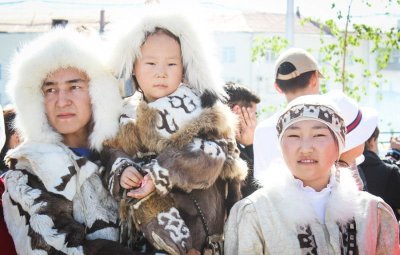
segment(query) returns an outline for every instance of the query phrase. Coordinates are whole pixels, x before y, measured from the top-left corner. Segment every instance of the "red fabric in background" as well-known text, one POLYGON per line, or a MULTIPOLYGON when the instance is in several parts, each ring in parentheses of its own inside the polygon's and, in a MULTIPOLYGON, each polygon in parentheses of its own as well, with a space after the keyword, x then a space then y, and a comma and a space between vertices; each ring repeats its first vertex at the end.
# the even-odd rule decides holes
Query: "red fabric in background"
POLYGON ((12 238, 9 233, 6 224, 4 220, 3 210, 2 201, 2 195, 5 189, 4 186, 4 181, 1 177, 0 180, 0 229, 0 255, 16 255, 15 247, 12 238))

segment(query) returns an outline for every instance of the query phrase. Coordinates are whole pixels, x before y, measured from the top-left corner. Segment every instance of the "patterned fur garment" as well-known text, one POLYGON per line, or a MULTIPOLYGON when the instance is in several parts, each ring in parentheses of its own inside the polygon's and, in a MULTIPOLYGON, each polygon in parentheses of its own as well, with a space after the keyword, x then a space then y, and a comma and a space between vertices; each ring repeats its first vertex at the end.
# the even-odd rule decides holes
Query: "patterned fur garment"
MULTIPOLYGON (((210 234, 222 234, 226 210, 226 204, 232 204, 240 198, 239 185, 231 194, 226 194, 226 182, 237 183, 245 178, 247 171, 246 163, 240 159, 234 138, 235 132, 236 118, 229 108, 218 101, 216 97, 206 92, 201 95, 196 91, 183 84, 174 93, 148 104, 143 101, 139 103, 136 113, 136 119, 121 118, 121 127, 120 132, 115 139, 106 142, 105 147, 122 149, 127 155, 137 158, 148 153, 158 155, 143 167, 151 177, 155 184, 157 192, 138 202, 132 203, 123 198, 120 209, 122 228, 130 229, 134 228, 131 221, 135 222, 135 227, 143 231, 149 241, 156 247, 167 251, 172 254, 180 254, 185 253, 191 248, 202 249, 205 243, 206 236, 204 228, 193 201, 188 193, 196 199, 206 218, 210 234), (232 201, 226 202, 226 196, 232 201)), ((126 161, 117 150, 109 149, 112 153, 107 162, 114 162, 108 166, 109 177, 108 178, 109 188, 115 196, 120 196, 119 178, 122 164, 126 161)))

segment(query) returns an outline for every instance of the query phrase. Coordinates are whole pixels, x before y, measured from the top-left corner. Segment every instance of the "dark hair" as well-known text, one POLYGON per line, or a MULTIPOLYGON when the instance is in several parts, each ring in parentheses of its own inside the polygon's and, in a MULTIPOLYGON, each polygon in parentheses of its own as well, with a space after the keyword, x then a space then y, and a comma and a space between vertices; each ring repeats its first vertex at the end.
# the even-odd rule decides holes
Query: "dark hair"
POLYGON ((251 106, 251 103, 256 103, 257 105, 260 101, 260 98, 249 90, 249 89, 242 85, 232 82, 227 82, 224 87, 224 89, 228 95, 227 102, 228 104, 231 108, 236 105, 239 105, 247 107, 251 106))
POLYGON ((374 131, 370 137, 365 143, 364 151, 370 151, 371 149, 369 143, 373 140, 377 140, 379 136, 380 131, 378 127, 376 127, 374 131))
MULTIPOLYGON (((157 26, 153 32, 147 32, 145 35, 144 42, 143 40, 142 47, 144 43, 145 43, 149 36, 151 36, 157 34, 163 34, 168 36, 175 40, 179 45, 180 47, 181 45, 179 37, 174 34, 170 31, 164 28, 158 27, 157 26)), ((134 74, 132 74, 132 81, 134 88, 138 91, 143 94, 141 89, 134 74)), ((182 72, 185 73, 185 71, 182 72)), ((134 66, 134 63, 133 64, 134 66)))
MULTIPOLYGON (((316 70, 312 71, 306 72, 292 79, 286 80, 275 79, 277 80, 275 81, 280 89, 285 93, 290 92, 296 92, 297 90, 306 88, 309 84, 311 78, 316 72, 316 70)), ((289 62, 283 62, 279 67, 277 71, 278 75, 279 74, 287 75, 297 70, 296 69, 294 65, 289 62)))
POLYGON ((15 109, 11 107, 8 107, 3 110, 4 123, 5 129, 5 137, 6 137, 4 146, 1 150, 0 157, 1 157, 0 161, 0 170, 3 170, 7 168, 7 167, 3 161, 6 154, 9 149, 9 145, 11 136, 16 132, 16 130, 14 126, 14 122, 16 115, 15 109))

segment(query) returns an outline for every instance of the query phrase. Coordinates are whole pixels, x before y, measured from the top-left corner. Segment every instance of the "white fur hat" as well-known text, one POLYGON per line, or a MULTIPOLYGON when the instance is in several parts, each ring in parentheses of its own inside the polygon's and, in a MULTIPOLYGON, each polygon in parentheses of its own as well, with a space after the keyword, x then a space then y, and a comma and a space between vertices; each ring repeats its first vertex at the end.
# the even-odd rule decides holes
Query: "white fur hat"
POLYGON ((347 144, 346 129, 345 123, 338 110, 335 104, 324 95, 305 95, 297 98, 290 102, 283 114, 280 115, 276 127, 278 132, 279 140, 281 140, 286 129, 295 123, 305 120, 313 120, 318 121, 328 126, 328 127, 333 133, 338 143, 339 154, 342 153, 345 147, 345 141, 347 144))
POLYGON ((91 148, 101 149, 103 140, 114 136, 118 131, 118 120, 121 110, 122 100, 120 96, 116 80, 98 57, 99 38, 94 38, 70 29, 64 29, 58 28, 43 35, 26 45, 21 50, 12 60, 10 71, 10 79, 7 88, 16 110, 16 125, 26 141, 53 143, 62 141, 62 136, 53 129, 49 124, 45 113, 44 100, 41 88, 44 80, 50 73, 62 68, 74 67, 86 73, 90 80, 89 85, 89 90, 92 106, 93 129, 89 139, 91 148))
POLYGON ((377 126, 378 122, 378 115, 376 110, 372 108, 366 107, 359 107, 356 101, 345 95, 342 91, 338 90, 334 90, 327 93, 326 96, 335 103, 338 109, 339 113, 343 116, 345 123, 347 131, 346 138, 346 144, 345 148, 343 152, 349 151, 351 149, 366 142, 372 134, 377 126))
POLYGON ((166 10, 159 7, 151 7, 140 16, 131 21, 126 21, 123 26, 124 30, 114 35, 110 33, 107 37, 111 40, 111 54, 109 63, 117 77, 122 77, 127 81, 131 76, 134 63, 141 53, 141 47, 145 40, 147 35, 154 32, 156 28, 162 28, 167 30, 179 38, 181 47, 184 70, 184 82, 201 92, 207 90, 217 95, 225 95, 223 88, 223 83, 220 77, 218 61, 213 52, 211 33, 202 26, 196 22, 194 17, 182 11, 166 10))

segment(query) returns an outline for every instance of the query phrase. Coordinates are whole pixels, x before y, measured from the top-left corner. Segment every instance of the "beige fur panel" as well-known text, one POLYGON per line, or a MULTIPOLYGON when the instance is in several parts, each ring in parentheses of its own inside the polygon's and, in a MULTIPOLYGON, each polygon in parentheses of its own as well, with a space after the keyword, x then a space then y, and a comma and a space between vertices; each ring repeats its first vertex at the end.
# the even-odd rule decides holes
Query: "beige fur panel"
POLYGON ((129 155, 134 156, 141 148, 140 149, 141 142, 140 142, 138 130, 136 124, 134 120, 130 120, 129 122, 120 126, 120 130, 116 136, 115 138, 106 140, 103 144, 103 146, 120 149, 129 155))
POLYGON ((189 143, 200 134, 204 134, 204 139, 210 139, 233 138, 235 135, 237 121, 236 117, 226 105, 221 104, 217 104, 210 108, 204 108, 199 117, 190 122, 186 125, 182 127, 168 139, 162 138, 155 128, 148 128, 157 126, 157 122, 158 114, 156 109, 150 107, 145 103, 143 102, 139 104, 138 111, 138 116, 146 116, 146 118, 140 117, 137 123, 138 132, 143 143, 147 145, 149 151, 153 151, 159 153, 169 145, 171 145, 177 148, 182 148, 189 143))
POLYGON ((221 104, 217 104, 210 108, 205 108, 200 115, 200 116, 183 127, 171 137, 171 141, 176 147, 180 148, 187 144, 195 138, 199 134, 203 134, 205 138, 213 140, 231 138, 235 137, 236 123, 235 117, 232 117, 232 113, 229 108, 221 104))
POLYGON ((246 162, 240 158, 228 158, 225 162, 223 169, 221 173, 220 177, 225 180, 232 179, 236 179, 243 180, 247 177, 248 167, 246 162))
POLYGON ((137 112, 138 117, 137 124, 137 134, 140 134, 140 138, 146 146, 146 149, 149 151, 157 153, 157 154, 164 150, 169 144, 169 140, 165 138, 160 135, 155 127, 157 127, 158 110, 154 108, 149 107, 147 103, 141 102, 138 107, 137 112))
POLYGON ((152 193, 144 198, 140 200, 130 199, 125 199, 121 200, 120 208, 120 212, 122 212, 121 217, 122 220, 126 220, 126 218, 131 216, 124 214, 130 210, 134 210, 130 213, 133 213, 137 216, 133 218, 138 229, 139 225, 146 224, 150 222, 154 218, 162 211, 166 211, 174 205, 173 199, 169 196, 161 196, 156 193, 152 193))

